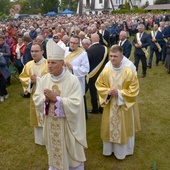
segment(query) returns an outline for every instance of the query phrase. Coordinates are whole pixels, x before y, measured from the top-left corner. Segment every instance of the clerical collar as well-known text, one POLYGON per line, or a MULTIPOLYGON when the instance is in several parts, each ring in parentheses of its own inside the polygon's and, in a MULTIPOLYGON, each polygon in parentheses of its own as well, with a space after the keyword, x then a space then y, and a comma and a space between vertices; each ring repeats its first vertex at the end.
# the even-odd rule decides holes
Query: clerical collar
POLYGON ((51 75, 53 79, 58 80, 65 74, 66 70, 66 68, 63 68, 62 73, 61 74, 57 76, 51 75))
POLYGON ((42 63, 44 63, 42 62, 46 59, 43 57, 42 56, 41 61, 40 59, 37 63, 34 59, 34 63, 38 65, 40 65, 42 63))

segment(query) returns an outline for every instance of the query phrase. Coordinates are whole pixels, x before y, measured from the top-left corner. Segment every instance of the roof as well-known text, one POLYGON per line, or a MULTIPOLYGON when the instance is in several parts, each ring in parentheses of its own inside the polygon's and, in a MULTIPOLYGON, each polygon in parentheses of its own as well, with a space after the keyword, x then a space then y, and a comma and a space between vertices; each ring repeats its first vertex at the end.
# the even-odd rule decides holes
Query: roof
POLYGON ((149 5, 149 6, 144 9, 146 10, 165 10, 170 9, 170 4, 161 4, 157 5, 149 5))

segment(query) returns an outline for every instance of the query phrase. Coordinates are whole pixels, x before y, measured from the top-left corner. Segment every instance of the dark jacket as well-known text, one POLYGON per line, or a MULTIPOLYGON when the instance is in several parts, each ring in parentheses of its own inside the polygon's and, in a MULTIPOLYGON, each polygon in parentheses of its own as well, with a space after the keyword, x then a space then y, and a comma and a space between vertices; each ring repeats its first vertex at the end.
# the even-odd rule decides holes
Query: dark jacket
POLYGON ((127 58, 129 58, 131 53, 132 45, 127 39, 123 44, 122 46, 123 50, 123 55, 127 58))
POLYGON ((26 47, 26 48, 23 55, 23 63, 24 65, 28 62, 32 60, 31 52, 29 51, 31 51, 32 43, 29 43, 26 47))
MULTIPOLYGON (((163 41, 163 36, 161 32, 159 31, 158 30, 155 38, 157 43, 159 43, 159 45, 161 45, 163 41)), ((150 48, 156 50, 158 49, 154 42, 152 42, 152 36, 150 32, 150 40, 151 38, 150 44, 150 48)))
POLYGON ((2 56, 4 55, 0 55, 0 72, 3 76, 5 79, 9 78, 11 74, 8 67, 7 68, 7 63, 4 57, 2 56))
MULTIPOLYGON (((98 43, 91 45, 87 51, 87 53, 89 61, 90 69, 89 73, 101 62, 104 56, 105 52, 105 47, 99 43, 98 43)), ((104 66, 101 68, 102 69, 104 66)), ((101 71, 100 69, 99 72, 101 71)))
POLYGON ((10 58, 11 56, 11 51, 9 45, 6 43, 5 43, 1 46, 0 47, 0 53, 3 53, 3 57, 4 57, 7 63, 7 65, 8 67, 11 62, 10 58))
MULTIPOLYGON (((148 34, 144 32, 141 39, 142 47, 142 48, 137 48, 135 47, 135 49, 134 54, 137 55, 145 55, 145 54, 142 49, 143 48, 144 48, 147 49, 147 48, 150 44, 150 39, 149 34, 148 34)), ((136 34, 132 43, 134 46, 135 46, 136 42, 137 44, 136 34)))

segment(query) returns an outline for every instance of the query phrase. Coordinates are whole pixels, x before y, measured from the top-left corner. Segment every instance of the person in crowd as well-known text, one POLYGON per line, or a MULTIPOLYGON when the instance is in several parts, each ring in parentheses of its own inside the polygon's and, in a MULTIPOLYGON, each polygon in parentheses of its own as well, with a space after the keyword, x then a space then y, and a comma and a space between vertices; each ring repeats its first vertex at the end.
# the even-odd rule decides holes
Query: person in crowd
POLYGON ((109 57, 111 65, 104 68, 98 77, 95 84, 99 95, 99 99, 100 103, 104 110, 103 110, 101 126, 101 137, 103 141, 103 155, 108 156, 112 155, 112 152, 117 159, 122 160, 128 155, 132 155, 134 152, 135 134, 140 128, 139 109, 138 111, 137 99, 139 92, 139 84, 138 80, 137 75, 133 69, 129 65, 130 60, 129 60, 123 56, 123 49, 118 45, 113 45, 110 50, 109 57))
POLYGON ((147 66, 150 68, 152 67, 152 62, 154 51, 156 55, 156 65, 157 67, 161 57, 161 50, 162 52, 161 45, 163 41, 163 37, 162 33, 158 30, 158 24, 154 24, 153 27, 153 29, 150 34, 150 40, 151 38, 150 45, 150 54, 147 66))
POLYGON ((43 75, 48 73, 48 70, 47 61, 43 56, 43 49, 42 44, 34 43, 33 43, 31 47, 31 53, 33 60, 28 62, 24 67, 22 72, 19 77, 23 87, 24 94, 28 94, 27 93, 31 94, 30 99, 30 123, 34 128, 34 135, 35 143, 40 145, 44 145, 43 136, 43 116, 40 112, 35 109, 35 106, 33 100, 33 95, 36 89, 37 83, 39 80, 43 75))
POLYGON ((115 25, 116 38, 116 42, 114 43, 118 44, 119 39, 119 35, 120 33, 123 29, 123 27, 120 21, 119 22, 118 20, 117 25, 115 25))
POLYGON ((46 42, 44 37, 42 36, 44 35, 37 35, 36 40, 36 42, 42 44, 44 53, 43 54, 44 58, 47 58, 46 49, 46 42))
MULTIPOLYGON (((70 39, 69 47, 66 47, 65 52, 65 64, 68 69, 78 78, 82 88, 82 92, 84 97, 84 101, 86 100, 85 97, 85 84, 86 79, 85 78, 89 71, 89 62, 87 54, 83 49, 79 47, 80 43, 80 39, 78 35, 73 35, 70 39)), ((87 117, 87 109, 85 104, 85 109, 86 119, 87 117)))
POLYGON ((166 56, 166 52, 167 48, 166 49, 167 46, 166 45, 168 37, 170 37, 170 27, 166 26, 165 27, 165 23, 166 22, 162 21, 161 20, 159 30, 162 34, 163 36, 163 40, 161 46, 162 51, 162 55, 160 59, 162 62, 162 64, 164 64, 166 56))
POLYGON ((150 39, 149 34, 148 34, 144 32, 145 26, 143 24, 139 24, 138 27, 138 32, 135 36, 132 43, 133 44, 135 48, 134 55, 135 60, 134 63, 136 67, 137 72, 138 70, 139 61, 141 60, 142 64, 142 71, 143 73, 142 78, 146 77, 147 65, 147 58, 149 54, 148 53, 147 48, 150 44, 150 39))
POLYGON ((68 35, 64 35, 62 38, 62 40, 66 47, 70 47, 69 46, 70 37, 68 35))
POLYGON ((115 33, 114 23, 111 22, 110 24, 109 22, 109 26, 107 30, 108 30, 110 38, 110 44, 111 46, 115 44, 116 38, 116 31, 115 33))
MULTIPOLYGON (((4 35, 0 35, 0 50, 1 56, 2 54, 4 58, 5 58, 8 69, 9 67, 9 66, 11 63, 11 51, 9 46, 5 41, 5 36, 4 35)), ((10 75, 7 79, 6 86, 8 86, 12 83, 11 82, 10 76, 11 77, 10 75)))
POLYGON ((22 65, 21 59, 24 53, 26 46, 24 45, 23 38, 22 40, 23 35, 19 34, 17 37, 17 44, 13 46, 12 50, 12 54, 14 65, 17 69, 19 74, 21 74, 23 67, 23 63, 22 65))
POLYGON ((130 57, 132 46, 132 45, 127 38, 127 33, 125 31, 121 31, 119 35, 119 41, 120 39, 119 44, 123 49, 123 55, 129 59, 130 57))
MULTIPOLYGON (((36 108, 43 114, 43 112, 45 116, 44 127, 44 140, 48 155, 48 160, 49 170, 56 170, 60 169, 67 170, 84 170, 84 163, 86 160, 84 150, 87 146, 86 135, 86 126, 84 109, 83 96, 81 87, 77 77, 72 74, 69 70, 64 67, 64 50, 56 43, 52 40, 47 41, 47 57, 48 63, 49 73, 45 75, 38 81, 36 90, 33 97, 36 108)), ((72 44, 73 42, 72 38, 71 40, 72 44)))
POLYGON ((167 49, 166 53, 165 66, 167 69, 168 70, 168 74, 170 74, 170 38, 169 38, 166 44, 167 49))
POLYGON ((82 45, 83 49, 87 52, 88 49, 91 44, 91 43, 90 39, 86 39, 86 38, 82 40, 82 45))
MULTIPOLYGON (((10 76, 10 74, 11 74, 7 65, 7 61, 6 60, 3 56, 3 54, 4 53, 0 52, 0 102, 5 102, 3 101, 9 97, 9 95, 6 89, 7 85, 6 87, 7 80, 10 76)), ((1 39, 0 37, 0 41, 1 43, 1 39)))
POLYGON ((26 63, 32 60, 32 56, 30 51, 31 51, 32 44, 32 40, 30 36, 29 35, 25 35, 24 37, 23 35, 23 40, 24 44, 26 47, 22 58, 21 59, 21 60, 24 66, 25 65, 28 64, 26 63))
POLYGON ((38 34, 35 28, 33 27, 35 26, 30 26, 29 29, 30 30, 29 35, 33 41, 34 40, 35 40, 38 34))
POLYGON ((105 25, 103 24, 101 24, 100 27, 102 29, 98 30, 98 34, 100 39, 100 41, 99 41, 101 45, 105 45, 106 47, 110 47, 110 36, 108 30, 107 30, 105 25))
POLYGON ((100 39, 98 34, 92 34, 91 36, 91 40, 92 44, 89 47, 87 51, 87 53, 89 61, 90 66, 90 70, 88 74, 87 79, 89 79, 88 84, 86 91, 89 89, 91 101, 92 109, 87 112, 94 114, 99 113, 100 110, 98 105, 97 90, 95 86, 95 83, 97 78, 104 66, 107 61, 107 56, 108 52, 107 47, 100 44, 99 41, 100 39))
POLYGON ((55 42, 61 47, 65 50, 66 46, 63 42, 62 39, 61 33, 56 33, 58 34, 53 34, 53 38, 54 42, 55 42))

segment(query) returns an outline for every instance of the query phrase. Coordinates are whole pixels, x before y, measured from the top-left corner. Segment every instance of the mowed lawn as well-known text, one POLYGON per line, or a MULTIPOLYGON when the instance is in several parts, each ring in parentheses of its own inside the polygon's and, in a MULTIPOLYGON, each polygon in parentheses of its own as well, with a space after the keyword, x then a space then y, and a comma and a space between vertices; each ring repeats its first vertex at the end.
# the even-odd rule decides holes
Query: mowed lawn
MULTIPOLYGON (((84 152, 86 152, 87 161, 85 163, 85 169, 88 170, 150 170, 154 169, 163 170, 170 170, 170 94, 170 74, 167 74, 167 69, 160 63, 158 67, 153 64, 152 69, 147 69, 147 75, 145 78, 141 78, 142 74, 140 62, 138 76, 140 84, 139 105, 142 130, 136 134, 135 149, 133 156, 127 156, 125 160, 121 161, 117 160, 114 156, 106 157, 102 156, 102 142, 100 135, 101 114, 89 114, 87 122, 87 135, 88 149, 84 152)), ((33 127, 30 126, 29 121, 29 99, 23 98, 20 95, 22 88, 20 83, 16 79, 12 78, 12 84, 8 87, 9 97, 6 101, 0 104, 0 170, 48 170, 47 155, 45 147, 34 144, 33 131, 33 127)), ((90 98, 88 93, 87 96, 88 109, 91 109, 90 98)), ((133 52, 131 57, 133 61, 133 52)))

